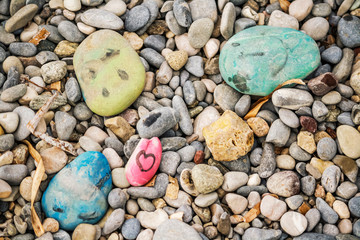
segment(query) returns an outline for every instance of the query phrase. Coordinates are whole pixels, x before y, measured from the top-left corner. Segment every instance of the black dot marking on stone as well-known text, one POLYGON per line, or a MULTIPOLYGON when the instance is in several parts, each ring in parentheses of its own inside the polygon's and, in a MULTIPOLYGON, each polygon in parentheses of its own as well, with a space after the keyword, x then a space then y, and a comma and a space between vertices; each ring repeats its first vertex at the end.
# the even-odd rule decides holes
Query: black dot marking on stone
POLYGON ((106 88, 103 88, 102 90, 102 94, 104 97, 108 97, 110 93, 106 88))
POLYGON ((98 216, 95 211, 94 212, 88 213, 82 213, 78 215, 78 218, 84 220, 92 220, 97 218, 98 216))
POLYGON ((65 212, 64 211, 64 210, 58 207, 53 207, 53 211, 61 213, 65 212))
POLYGON ((342 18, 346 21, 350 21, 354 19, 353 18, 351 15, 347 15, 342 18))
POLYGON ((99 180, 99 181, 95 186, 100 189, 102 188, 105 183, 110 177, 110 173, 107 173, 104 177, 99 180))
POLYGON ((266 53, 262 52, 257 52, 253 53, 245 54, 245 56, 262 56, 266 53))
POLYGON ((128 80, 129 78, 129 77, 126 71, 119 69, 118 68, 117 72, 121 79, 124 80, 128 80))
POLYGON ((144 125, 147 127, 150 127, 151 125, 157 121, 157 120, 161 115, 161 113, 156 113, 151 115, 144 121, 144 125))
POLYGON ((241 45, 238 43, 232 43, 233 48, 234 47, 237 47, 241 45))
POLYGON ((104 57, 101 58, 102 61, 104 61, 112 57, 120 54, 120 50, 119 49, 117 50, 111 49, 107 49, 107 50, 104 57))

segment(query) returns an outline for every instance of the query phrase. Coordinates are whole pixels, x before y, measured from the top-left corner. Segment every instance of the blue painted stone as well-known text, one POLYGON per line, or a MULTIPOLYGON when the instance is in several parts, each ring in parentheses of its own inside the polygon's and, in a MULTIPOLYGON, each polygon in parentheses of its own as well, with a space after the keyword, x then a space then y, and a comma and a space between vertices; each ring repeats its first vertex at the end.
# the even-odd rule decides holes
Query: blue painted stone
POLYGON ((46 216, 56 219, 60 224, 61 229, 72 230, 80 223, 86 223, 93 224, 98 222, 106 212, 108 207, 107 200, 107 196, 112 187, 111 169, 105 156, 101 152, 90 151, 82 154, 61 170, 50 182, 42 198, 42 206, 46 216))
POLYGON ((318 67, 320 63, 320 53, 315 41, 307 35, 299 31, 293 29, 267 26, 256 26, 241 31, 233 36, 223 47, 220 54, 219 64, 221 75, 229 85, 240 92, 247 94, 263 96, 270 94, 278 85, 288 80, 298 78, 303 79, 318 67))

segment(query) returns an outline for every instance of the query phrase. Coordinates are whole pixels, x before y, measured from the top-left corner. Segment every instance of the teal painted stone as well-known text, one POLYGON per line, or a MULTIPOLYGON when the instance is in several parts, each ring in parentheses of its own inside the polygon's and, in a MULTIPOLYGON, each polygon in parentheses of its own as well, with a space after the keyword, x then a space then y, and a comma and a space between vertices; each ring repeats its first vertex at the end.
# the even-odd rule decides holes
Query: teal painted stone
POLYGON ((111 169, 106 158, 101 152, 90 151, 82 154, 61 170, 50 182, 42 198, 42 207, 47 217, 55 218, 60 223, 61 229, 72 230, 80 223, 88 223, 92 224, 96 223, 103 217, 106 212, 108 207, 107 200, 107 196, 112 187, 111 169))
POLYGON ((222 49, 220 54, 219 65, 221 74, 225 81, 232 87, 242 93, 246 94, 264 96, 269 94, 280 84, 288 80, 298 78, 303 79, 318 67, 320 63, 320 53, 315 41, 307 35, 299 31, 293 29, 267 26, 255 26, 239 32, 229 39, 222 49))

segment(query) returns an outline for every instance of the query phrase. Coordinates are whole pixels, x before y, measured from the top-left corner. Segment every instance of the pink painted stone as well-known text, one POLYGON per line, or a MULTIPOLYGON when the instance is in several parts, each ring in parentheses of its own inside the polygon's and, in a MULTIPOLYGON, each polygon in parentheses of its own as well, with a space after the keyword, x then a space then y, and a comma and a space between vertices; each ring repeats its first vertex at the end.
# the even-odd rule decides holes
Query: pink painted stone
POLYGON ((154 137, 151 139, 141 139, 131 156, 126 166, 125 171, 126 177, 129 183, 133 186, 141 186, 145 184, 150 181, 155 174, 159 167, 161 159, 162 153, 162 147, 159 138, 154 137))

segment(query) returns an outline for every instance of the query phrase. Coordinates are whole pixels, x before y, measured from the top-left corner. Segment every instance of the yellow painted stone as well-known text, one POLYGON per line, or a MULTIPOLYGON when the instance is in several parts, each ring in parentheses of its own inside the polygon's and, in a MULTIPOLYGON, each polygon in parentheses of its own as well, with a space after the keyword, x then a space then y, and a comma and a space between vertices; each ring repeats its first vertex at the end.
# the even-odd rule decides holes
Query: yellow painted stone
POLYGON ((220 161, 229 161, 236 160, 240 157, 246 155, 251 149, 254 143, 254 136, 253 132, 245 121, 241 118, 233 111, 227 110, 223 114, 220 118, 211 124, 203 128, 202 132, 205 139, 206 143, 212 154, 215 160, 220 161))
POLYGON ((313 157, 310 162, 311 165, 319 170, 320 173, 322 174, 327 167, 334 165, 334 163, 330 161, 325 161, 318 158, 313 157))

